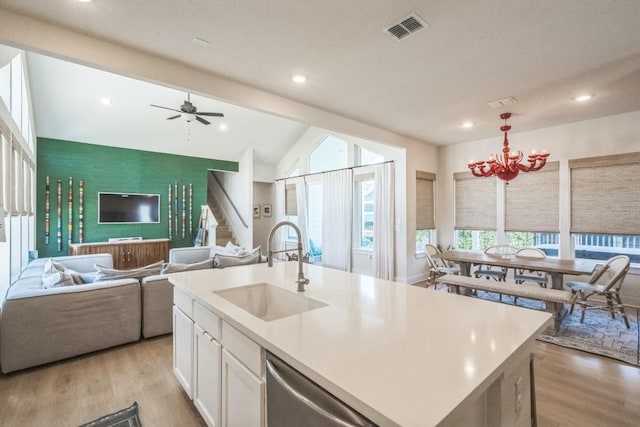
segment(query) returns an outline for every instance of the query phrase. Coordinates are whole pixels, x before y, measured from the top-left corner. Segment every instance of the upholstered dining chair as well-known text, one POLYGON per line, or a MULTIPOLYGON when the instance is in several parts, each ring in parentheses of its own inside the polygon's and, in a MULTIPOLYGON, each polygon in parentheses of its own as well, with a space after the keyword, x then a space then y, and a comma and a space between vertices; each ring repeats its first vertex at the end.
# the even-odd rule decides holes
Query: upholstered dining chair
MULTIPOLYGON (((486 265, 480 265, 473 273, 476 278, 485 277, 488 279, 492 278, 499 281, 505 281, 508 270, 506 267, 502 267, 486 265)), ((484 252, 485 254, 494 255, 500 254, 505 255, 513 255, 517 250, 514 246, 508 245, 496 245, 487 247, 484 252)))
POLYGON ((433 258, 433 255, 439 254, 441 253, 437 247, 430 244, 425 244, 425 250, 429 271, 429 277, 427 287, 431 285, 436 286, 436 278, 446 274, 460 274, 460 268, 452 265, 440 258, 433 258))
MULTIPOLYGON (((537 284, 542 287, 546 287, 548 282, 548 276, 546 272, 523 269, 514 269, 514 279, 516 283, 521 284, 525 282, 532 282, 537 284)), ((546 253, 538 248, 530 247, 523 248, 516 251, 516 256, 525 258, 546 259, 546 253)))
POLYGON ((588 282, 569 281, 565 285, 573 291, 574 297, 570 312, 572 314, 575 304, 580 305, 582 310, 580 322, 584 323, 585 313, 587 309, 604 309, 610 311, 612 318, 615 318, 615 312, 618 311, 622 314, 627 330, 630 326, 620 295, 620 291, 625 278, 630 266, 630 258, 625 255, 619 255, 611 258, 601 267, 594 272, 588 282), (591 304, 586 301, 593 296, 603 296, 606 301, 606 306, 591 304))

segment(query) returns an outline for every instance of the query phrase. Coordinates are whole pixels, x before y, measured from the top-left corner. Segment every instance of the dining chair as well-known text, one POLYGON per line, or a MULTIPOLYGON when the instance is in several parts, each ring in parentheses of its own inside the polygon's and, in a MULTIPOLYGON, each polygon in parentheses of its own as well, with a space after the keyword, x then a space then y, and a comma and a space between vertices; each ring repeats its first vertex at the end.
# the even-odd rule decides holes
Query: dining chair
MULTIPOLYGON (((542 287, 547 287, 548 280, 548 276, 546 272, 521 268, 516 268, 514 271, 514 281, 519 284, 526 282, 532 282, 537 284, 542 287)), ((517 250, 515 255, 518 257, 527 258, 542 259, 546 259, 546 253, 538 248, 530 247, 517 250)))
POLYGON ((460 268, 452 265, 440 258, 433 258, 433 255, 440 254, 441 252, 436 246, 429 244, 425 244, 425 250, 429 271, 429 277, 427 287, 433 285, 436 289, 436 279, 445 274, 460 274, 460 268))
POLYGON ((630 326, 620 295, 620 291, 625 278, 630 266, 630 258, 625 255, 619 255, 611 258, 601 267, 594 272, 588 282, 569 281, 565 284, 573 293, 573 302, 571 306, 570 312, 572 314, 575 304, 581 305, 581 316, 580 323, 584 322, 585 313, 587 309, 604 309, 610 311, 611 317, 615 319, 615 314, 616 310, 620 311, 623 317, 627 330, 630 326), (586 300, 593 296, 603 296, 606 301, 606 306, 590 303, 586 300))
MULTIPOLYGON (((473 273, 476 278, 485 277, 488 279, 492 278, 499 281, 505 281, 508 270, 508 268, 488 265, 480 265, 473 273)), ((514 255, 517 250, 514 246, 508 245, 494 245, 485 249, 484 253, 490 255, 496 255, 500 254, 506 256, 514 255)))

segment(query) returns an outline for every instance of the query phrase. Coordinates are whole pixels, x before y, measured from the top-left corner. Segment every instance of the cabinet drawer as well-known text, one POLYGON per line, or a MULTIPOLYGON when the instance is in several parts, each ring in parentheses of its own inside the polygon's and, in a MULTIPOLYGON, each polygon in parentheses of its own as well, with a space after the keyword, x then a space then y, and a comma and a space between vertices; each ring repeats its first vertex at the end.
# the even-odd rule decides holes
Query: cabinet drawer
POLYGON ((264 357, 262 349, 259 345, 231 326, 223 320, 222 325, 222 345, 229 351, 258 377, 262 378, 264 373, 264 357))
POLYGON ((179 290, 174 287, 174 305, 177 307, 188 316, 193 319, 193 301, 191 297, 185 293, 179 290))
POLYGON ((220 327, 221 319, 196 301, 194 301, 193 306, 193 319, 195 323, 200 325, 203 330, 207 332, 216 339, 220 341, 221 331, 221 325, 220 327))

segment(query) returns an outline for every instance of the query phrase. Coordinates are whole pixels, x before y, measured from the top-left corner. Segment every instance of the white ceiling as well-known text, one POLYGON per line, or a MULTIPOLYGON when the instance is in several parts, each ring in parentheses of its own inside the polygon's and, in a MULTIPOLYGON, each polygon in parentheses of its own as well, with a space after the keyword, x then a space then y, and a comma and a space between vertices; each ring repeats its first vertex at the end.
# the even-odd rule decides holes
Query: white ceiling
MULTIPOLYGON (((451 144, 499 135, 499 112, 514 111, 511 123, 515 132, 640 110, 640 0, 395 0, 255 1, 216 0, 174 0, 134 1, 96 0, 89 4, 70 0, 0 0, 2 7, 92 35, 179 61, 263 90, 413 138, 437 144, 451 144), (382 30, 415 12, 429 24, 427 28, 403 40, 394 40, 382 30), (515 105, 494 111, 487 102, 511 96, 519 101, 515 105), (306 74, 310 80, 303 86, 293 84, 288 78, 297 71, 306 74), (583 93, 595 95, 589 103, 577 104, 571 98, 583 93), (207 48, 192 43, 194 36, 211 41, 207 48), (472 129, 461 129, 460 124, 468 119, 476 124, 472 129)), ((155 98, 142 98, 137 91, 129 91, 136 96, 122 99, 123 105, 138 103, 140 107, 125 114, 139 121, 138 114, 157 119, 152 122, 141 121, 139 139, 153 140, 144 133, 154 126, 168 132, 162 111, 144 107, 150 103, 181 105, 184 95, 168 92, 155 98)), ((129 132, 131 124, 123 121, 116 126, 106 123, 107 114, 101 106, 87 104, 69 114, 75 123, 87 122, 85 134, 101 126, 104 133, 126 125, 117 138, 129 132)), ((238 113, 230 106, 198 98, 198 109, 224 112, 229 121, 238 113)), ((50 98, 36 115, 39 122, 63 104, 50 98)), ((291 122, 279 140, 286 145, 301 129, 291 122)), ((270 156, 265 151, 259 155, 268 163, 279 156, 270 156)), ((218 138, 219 133, 209 125, 207 131, 218 138)), ((65 111, 60 111, 56 120, 65 120, 65 111)), ((175 139, 183 145, 184 135, 175 139)), ((247 137, 255 141, 255 132, 247 137)), ((236 125, 253 128, 253 124, 236 125)))

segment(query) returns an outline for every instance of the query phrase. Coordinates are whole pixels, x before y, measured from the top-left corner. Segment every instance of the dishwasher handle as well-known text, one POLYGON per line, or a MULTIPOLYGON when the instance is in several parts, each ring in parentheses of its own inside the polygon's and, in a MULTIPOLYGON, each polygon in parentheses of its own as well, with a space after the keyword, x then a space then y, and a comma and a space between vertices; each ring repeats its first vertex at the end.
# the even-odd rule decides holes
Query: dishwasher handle
POLYGON ((346 427, 353 427, 374 426, 370 422, 342 402, 290 367, 279 360, 266 359, 266 367, 268 371, 281 388, 290 394, 297 400, 303 403, 316 413, 324 417, 337 426, 346 427), (305 387, 299 387, 308 389, 306 394, 304 390, 297 389, 280 374, 279 370, 291 370, 290 375, 295 375, 299 376, 301 380, 310 383, 305 387), (315 402, 312 395, 315 395, 316 399, 321 399, 325 405, 330 406, 336 413, 331 412, 315 402), (343 419, 338 415, 344 415, 348 420, 343 419), (281 363, 285 366, 274 366, 281 363))

